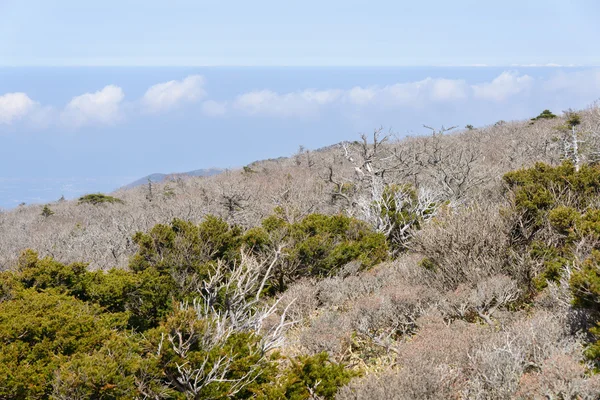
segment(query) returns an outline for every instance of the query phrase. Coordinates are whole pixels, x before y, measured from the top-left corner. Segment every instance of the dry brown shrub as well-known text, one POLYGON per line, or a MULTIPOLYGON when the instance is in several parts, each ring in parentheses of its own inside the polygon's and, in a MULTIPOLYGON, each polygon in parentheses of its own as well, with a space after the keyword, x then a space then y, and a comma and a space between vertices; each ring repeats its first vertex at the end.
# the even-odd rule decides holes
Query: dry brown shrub
POLYGON ((309 326, 298 333, 300 346, 309 354, 317 354, 325 351, 335 359, 340 360, 345 359, 350 350, 352 333, 351 324, 350 320, 347 314, 333 311, 324 311, 323 313, 311 319, 309 326))
POLYGON ((554 355, 544 361, 538 370, 523 375, 519 383, 519 388, 514 398, 521 399, 554 399, 577 400, 588 400, 597 399, 600 395, 600 376, 596 375, 589 376, 586 372, 586 368, 581 359, 581 348, 574 346, 567 353, 554 355))
POLYGON ((496 207, 485 208, 477 206, 450 211, 428 224, 424 229, 417 233, 413 241, 412 249, 426 257, 423 266, 432 269, 434 282, 444 289, 456 289, 461 283, 475 284, 486 277, 511 272, 508 263, 508 237, 506 233, 506 226, 496 207))
POLYGON ((436 303, 439 297, 437 292, 426 287, 410 285, 399 282, 385 287, 376 294, 361 299, 355 303, 352 312, 352 326, 358 332, 385 346, 392 339, 397 339, 403 336, 412 334, 417 329, 417 319, 436 303))
POLYGON ((368 375, 364 378, 355 380, 339 391, 337 398, 342 399, 371 399, 375 400, 402 399, 445 399, 460 398, 466 380, 464 368, 468 362, 468 354, 475 345, 485 329, 477 325, 464 323, 460 321, 447 326, 440 314, 432 313, 420 318, 418 323, 421 328, 414 337, 398 346, 397 352, 397 368, 383 373, 368 375))
POLYGON ((418 320, 419 331, 410 339, 396 346, 398 368, 367 376, 353 381, 339 392, 338 399, 436 399, 449 398, 472 399, 553 398, 586 399, 598 394, 598 378, 585 376, 585 366, 581 364, 582 346, 569 335, 563 316, 544 311, 540 311, 531 316, 524 316, 500 330, 490 329, 484 325, 456 321, 448 324, 441 314, 430 311, 418 320))
POLYGON ((522 375, 534 368, 538 368, 547 358, 553 355, 557 348, 571 344, 563 316, 541 311, 532 316, 517 321, 513 324, 487 337, 470 353, 469 362, 470 375, 468 387, 466 392, 469 398, 479 398, 510 399, 515 393, 522 375))
POLYGON ((328 307, 342 307, 347 302, 352 301, 370 294, 381 289, 384 283, 375 275, 371 273, 365 273, 358 276, 351 276, 344 278, 338 277, 328 278, 318 283, 318 298, 321 306, 328 307))
POLYGON ((280 296, 280 306, 282 310, 295 298, 287 313, 299 322, 290 335, 291 341, 298 347, 312 354, 322 351, 327 351, 336 359, 364 363, 370 361, 356 359, 364 356, 371 358, 389 352, 389 346, 394 344, 396 338, 414 331, 416 319, 437 301, 438 293, 429 287, 417 284, 423 279, 419 271, 423 269, 416 265, 416 258, 407 255, 400 260, 382 264, 371 270, 358 273, 345 271, 342 276, 331 277, 315 283, 311 281, 300 281, 280 296))
POLYGON ((519 297, 520 291, 516 281, 505 275, 498 275, 483 279, 473 287, 467 284, 460 284, 456 290, 448 292, 445 297, 440 303, 440 309, 446 318, 453 319, 457 318, 471 320, 475 317, 479 317, 491 326, 495 325, 492 320, 496 312, 516 301, 519 297))
POLYGON ((283 293, 279 297, 277 310, 279 316, 287 309, 287 314, 291 320, 296 321, 297 324, 301 324, 306 320, 317 310, 319 303, 317 297, 318 287, 315 281, 308 279, 304 279, 294 283, 283 293))

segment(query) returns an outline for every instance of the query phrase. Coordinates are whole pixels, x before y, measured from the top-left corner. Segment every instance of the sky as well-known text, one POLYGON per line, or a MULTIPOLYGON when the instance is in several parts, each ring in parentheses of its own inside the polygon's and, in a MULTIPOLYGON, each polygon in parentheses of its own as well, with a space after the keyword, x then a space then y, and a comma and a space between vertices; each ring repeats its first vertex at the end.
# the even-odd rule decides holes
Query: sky
POLYGON ((456 0, 399 1, 395 0, 256 0, 250 1, 212 0, 0 0, 0 65, 22 66, 75 65, 125 65, 180 66, 216 65, 301 66, 462 65, 561 64, 600 65, 596 42, 600 29, 597 19, 600 14, 600 3, 595 0, 507 0, 500 1, 456 0))
POLYGON ((599 3, 591 1, 429 1, 419 5, 396 1, 200 1, 103 0, 69 1, 0 0, 0 208, 11 208, 21 203, 45 203, 61 197, 74 198, 84 193, 110 191, 153 172, 167 173, 214 167, 228 168, 243 166, 255 160, 292 155, 300 145, 315 148, 355 138, 380 126, 402 135, 427 133, 422 125, 485 125, 501 120, 531 118, 547 107, 554 111, 586 107, 600 97, 600 57, 597 49, 599 3))

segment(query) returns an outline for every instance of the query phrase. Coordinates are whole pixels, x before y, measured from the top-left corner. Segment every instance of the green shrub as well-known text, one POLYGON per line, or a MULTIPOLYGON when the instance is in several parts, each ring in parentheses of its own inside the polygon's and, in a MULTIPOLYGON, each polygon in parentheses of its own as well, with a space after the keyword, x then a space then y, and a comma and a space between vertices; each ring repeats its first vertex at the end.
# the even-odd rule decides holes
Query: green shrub
POLYGON ((529 246, 528 251, 532 261, 542 266, 540 273, 536 276, 532 277, 532 287, 539 291, 547 287, 548 282, 559 283, 565 265, 571 261, 572 255, 569 248, 552 246, 546 244, 540 241, 535 241, 529 246))
POLYGON ((140 248, 131 260, 130 269, 136 272, 154 269, 162 276, 169 276, 180 294, 195 292, 194 284, 208 276, 216 261, 225 262, 232 268, 237 264, 241 250, 253 251, 258 258, 269 258, 279 242, 285 244, 273 284, 283 291, 287 282, 306 276, 321 277, 333 274, 349 261, 358 260, 365 269, 388 258, 388 247, 385 236, 375 232, 365 223, 356 219, 340 215, 331 216, 312 214, 298 222, 290 224, 278 214, 263 219, 262 226, 244 231, 238 226, 231 226, 220 218, 209 216, 199 225, 176 219, 169 225, 156 225, 147 233, 137 233, 133 240, 140 248))
MULTIPOLYGON (((575 306, 590 309, 595 316, 600 312, 600 225, 600 211, 597 207, 600 190, 600 170, 599 166, 583 165, 578 172, 571 163, 566 162, 554 168, 540 163, 533 168, 516 171, 505 175, 504 179, 513 195, 513 215, 519 216, 514 221, 515 226, 524 231, 530 230, 530 236, 524 240, 523 234, 520 238, 533 261, 543 265, 541 272, 533 278, 534 286, 541 290, 550 282, 560 283, 566 265, 579 264, 579 268, 575 268, 571 276, 569 284, 575 306), (580 243, 590 243, 593 247, 590 256, 581 263, 575 255, 575 251, 580 243)), ((588 347, 586 353, 600 368, 600 339, 588 347)), ((569 113, 567 124, 572 127, 581 123, 578 115, 569 113)), ((595 337, 600 338, 600 324, 589 331, 595 337)), ((515 251, 524 251, 515 244, 515 251)))
POLYGON ((574 299, 574 304, 580 307, 594 308, 600 310, 600 251, 594 250, 589 258, 585 260, 580 270, 576 271, 572 274, 570 284, 574 299))
POLYGON ((156 327, 159 323, 173 308, 173 301, 181 298, 173 281, 169 276, 160 275, 155 269, 134 273, 118 269, 114 269, 107 271, 89 272, 86 276, 84 283, 85 290, 81 297, 84 300, 98 304, 110 312, 127 312, 129 316, 128 325, 141 333, 150 328, 156 327))
POLYGON ((110 336, 101 347, 90 352, 78 352, 62 363, 54 373, 53 388, 53 396, 65 399, 101 399, 106 400, 129 399, 137 399, 142 397, 138 389, 140 386, 145 387, 145 393, 158 393, 162 392, 172 398, 173 393, 164 389, 160 381, 160 373, 152 357, 146 354, 139 338, 124 334, 110 336))
POLYGON ((126 312, 129 317, 129 326, 139 331, 143 331, 149 328, 157 326, 159 322, 172 308, 172 298, 178 298, 176 286, 172 279, 168 276, 161 275, 154 269, 137 272, 130 272, 118 269, 91 272, 87 270, 87 264, 77 263, 66 265, 58 262, 49 257, 40 259, 37 253, 31 250, 25 250, 19 258, 17 271, 4 273, 7 287, 15 287, 30 288, 40 291, 50 289, 75 297, 80 300, 97 304, 109 312, 126 312))
POLYGON ((56 213, 52 210, 50 208, 48 205, 45 205, 42 210, 41 213, 42 216, 47 217, 48 217, 55 214, 56 213))
MULTIPOLYGON (((594 250, 591 255, 583 264, 581 269, 573 273, 571 277, 570 284, 571 291, 573 295, 575 306, 593 310, 597 314, 600 310, 600 250, 594 250)), ((591 328, 590 332, 596 340, 591 342, 586 351, 586 356, 595 363, 596 372, 600 371, 600 322, 597 322, 595 327, 591 328)))
POLYGON ((555 168, 539 162, 532 168, 518 170, 505 174, 504 179, 508 191, 512 194, 514 214, 519 216, 520 231, 515 230, 515 235, 522 240, 531 240, 550 218, 556 229, 564 233, 570 228, 566 225, 576 223, 575 211, 582 214, 595 202, 600 192, 600 168, 596 166, 584 165, 577 171, 572 163, 566 162, 555 168), (531 232, 526 235, 523 231, 531 232))
POLYGON ((226 222, 219 218, 208 215, 200 225, 178 219, 174 219, 170 225, 157 224, 147 233, 137 232, 132 239, 139 247, 138 251, 131 260, 129 266, 134 271, 142 271, 148 268, 153 268, 162 273, 177 272, 186 272, 192 274, 206 275, 209 268, 207 264, 218 259, 232 260, 236 258, 241 245, 242 230, 237 227, 230 227, 226 222))
POLYGON ((35 251, 28 249, 23 252, 19 258, 17 266, 17 279, 22 283, 25 288, 33 288, 39 290, 50 288, 58 289, 62 292, 68 293, 75 296, 82 296, 84 291, 83 282, 84 278, 87 273, 87 264, 81 263, 75 263, 68 265, 60 263, 49 257, 41 259, 35 251))
POLYGON ((291 224, 276 215, 263 220, 263 228, 267 235, 287 244, 283 251, 283 256, 279 267, 275 272, 276 276, 274 282, 279 290, 284 290, 288 282, 292 282, 301 277, 325 277, 336 273, 343 266, 349 262, 356 260, 360 262, 362 268, 368 268, 387 259, 389 253, 386 238, 383 234, 374 232, 366 223, 353 218, 341 215, 330 216, 318 214, 312 214, 298 222, 291 224))
POLYGON ((547 109, 544 109, 539 115, 534 118, 531 118, 532 121, 540 120, 545 119, 552 119, 557 118, 557 116, 547 109))
POLYGON ((347 369, 345 365, 336 363, 330 361, 327 353, 321 353, 313 356, 301 356, 296 359, 292 359, 289 368, 285 371, 281 380, 280 386, 274 387, 267 398, 282 398, 293 400, 302 400, 315 398, 330 399, 334 399, 335 395, 339 388, 347 384, 354 377, 360 375, 355 371, 347 369))
POLYGON ((117 329, 124 328, 127 316, 120 314, 104 314, 99 306, 91 305, 64 294, 51 290, 41 293, 31 289, 21 290, 12 300, 0 302, 0 376, 4 377, 0 390, 0 397, 12 399, 35 398, 46 398, 50 395, 54 371, 76 354, 81 354, 100 349, 106 340, 115 337, 117 329))
POLYGON ((89 204, 93 205, 110 204, 124 204, 123 200, 115 197, 106 195, 101 193, 96 193, 94 194, 90 194, 82 196, 78 200, 78 204, 89 204))
POLYGON ((550 223, 553 228, 558 232, 564 235, 572 235, 581 218, 581 215, 579 211, 571 207, 560 206, 553 209, 549 212, 548 217, 550 223))
POLYGON ((566 112, 567 122, 567 127, 572 128, 581 124, 581 119, 580 115, 570 110, 566 112))

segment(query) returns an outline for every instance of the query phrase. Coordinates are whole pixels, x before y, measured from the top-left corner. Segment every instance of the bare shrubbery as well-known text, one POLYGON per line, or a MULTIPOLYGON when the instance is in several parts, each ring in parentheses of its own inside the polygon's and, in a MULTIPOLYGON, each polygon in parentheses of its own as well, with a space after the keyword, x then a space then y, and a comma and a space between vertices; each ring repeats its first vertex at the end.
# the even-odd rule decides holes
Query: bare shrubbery
POLYGON ((395 341, 416 331, 418 318, 437 302, 439 293, 425 286, 410 285, 399 282, 395 285, 390 285, 377 292, 377 294, 362 299, 356 303, 353 309, 352 325, 356 332, 369 338, 376 344, 388 349, 393 348, 395 341))
POLYGON ((343 278, 338 276, 325 279, 318 284, 318 290, 317 294, 319 302, 322 306, 331 307, 342 307, 347 303, 367 295, 381 289, 384 284, 379 276, 374 272, 357 275, 353 275, 343 278))
POLYGON ((351 320, 349 315, 338 311, 333 311, 326 310, 311 319, 308 326, 299 333, 299 345, 310 354, 316 354, 324 351, 330 354, 335 359, 342 360, 347 359, 350 350, 352 338, 351 320))
POLYGON ((518 390, 514 397, 520 399, 573 399, 590 400, 597 399, 600 392, 600 380, 597 375, 590 377, 581 359, 581 353, 582 349, 580 345, 574 344, 562 352, 558 352, 544 361, 537 370, 524 374, 519 383, 518 390))
POLYGON ((512 268, 508 264, 508 243, 507 228, 497 209, 474 206, 462 209, 450 210, 438 217, 417 234, 413 242, 413 249, 424 256, 423 266, 431 270, 435 275, 435 282, 444 288, 455 289, 461 284, 473 285, 485 278, 507 272, 512 268))
POLYGON ((297 318, 298 323, 292 336, 296 338, 295 344, 310 354, 326 351, 335 359, 349 361, 357 361, 352 354, 356 341, 371 347, 376 354, 393 353, 399 340, 403 340, 417 329, 417 319, 437 303, 440 293, 425 285, 418 285, 421 269, 411 256, 394 262, 383 264, 372 270, 357 274, 327 278, 317 282, 311 281, 301 281, 291 286, 280 298, 281 307, 296 298, 288 310, 288 316, 297 318))
POLYGON ((476 325, 459 322, 448 326, 440 315, 433 313, 419 319, 420 330, 411 340, 401 344, 398 348, 397 364, 392 370, 377 374, 367 375, 364 379, 355 381, 340 391, 338 395, 339 399, 433 399, 460 398, 460 392, 465 382, 464 370, 468 363, 468 353, 475 346, 483 328, 476 325))
POLYGON ((473 289, 467 284, 462 284, 456 289, 447 293, 444 300, 440 303, 440 308, 445 316, 450 319, 468 319, 472 320, 476 317, 479 317, 491 326, 494 325, 492 318, 497 311, 505 307, 518 300, 521 291, 515 281, 508 276, 500 275, 480 280, 473 289))
POLYGON ((288 289, 280 296, 279 301, 278 313, 282 314, 287 307, 287 313, 293 321, 301 322, 309 318, 314 311, 318 309, 319 303, 317 297, 318 288, 315 281, 310 279, 303 279, 288 287, 288 289))
POLYGON ((473 368, 473 375, 470 380, 468 389, 471 396, 478 398, 510 398, 516 391, 520 377, 524 373, 538 367, 541 362, 551 355, 557 344, 561 347, 566 336, 565 327, 556 316, 546 313, 539 313, 531 318, 516 322, 515 324, 490 336, 480 344, 470 356, 470 363, 473 368))
POLYGON ((458 321, 448 325, 442 317, 433 313, 419 319, 420 329, 413 339, 398 346, 397 367, 382 373, 368 375, 341 389, 338 395, 339 399, 433 399, 450 398, 487 399, 538 398, 593 399, 598 395, 600 387, 598 378, 585 375, 585 367, 581 362, 581 345, 569 336, 560 317, 546 312, 540 312, 531 317, 523 316, 499 331, 492 331, 484 326, 458 321))

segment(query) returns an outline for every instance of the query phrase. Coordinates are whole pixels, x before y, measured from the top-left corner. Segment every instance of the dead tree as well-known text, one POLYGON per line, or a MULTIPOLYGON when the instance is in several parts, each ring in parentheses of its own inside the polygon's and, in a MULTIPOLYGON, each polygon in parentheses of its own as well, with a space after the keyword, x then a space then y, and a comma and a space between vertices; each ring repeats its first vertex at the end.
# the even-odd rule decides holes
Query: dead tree
POLYGON ((263 305, 261 295, 274 267, 281 255, 276 251, 270 258, 260 261, 246 253, 242 253, 241 262, 232 270, 222 262, 218 262, 213 273, 198 290, 198 297, 190 303, 184 301, 180 306, 180 311, 203 323, 199 324, 189 323, 172 330, 163 337, 158 346, 157 354, 160 355, 164 346, 170 346, 172 350, 184 362, 176 363, 176 372, 170 379, 173 386, 191 398, 197 398, 205 387, 214 383, 225 382, 229 384, 228 396, 233 396, 254 381, 259 376, 258 365, 253 366, 242 376, 234 379, 228 378, 236 355, 232 354, 221 355, 216 359, 211 359, 211 350, 223 348, 231 336, 238 333, 249 333, 260 337, 259 346, 251 348, 253 355, 265 360, 269 351, 283 344, 285 331, 294 321, 287 321, 286 314, 291 302, 279 317, 279 321, 265 330, 264 320, 277 312, 278 301, 271 305, 263 305), (192 346, 201 348, 205 355, 198 361, 198 354, 192 355, 192 346))
MULTIPOLYGON (((396 246, 400 247, 410 238, 412 229, 435 216, 437 208, 441 203, 440 198, 434 191, 423 187, 416 190, 398 181, 396 176, 410 165, 406 156, 390 143, 391 134, 383 135, 381 128, 374 131, 371 142, 365 134, 361 135, 361 141, 350 143, 344 142, 341 146, 344 157, 353 168, 354 174, 352 185, 357 189, 352 199, 343 191, 345 185, 339 181, 335 181, 333 177, 333 169, 329 169, 329 180, 335 187, 334 195, 343 198, 351 205, 350 213, 355 215, 369 223, 376 231, 385 234, 396 246)), ((412 170, 408 174, 415 174, 412 170)))
POLYGON ((570 110, 569 110, 564 113, 567 117, 567 123, 565 133, 562 140, 563 144, 563 155, 565 160, 570 160, 573 164, 576 171, 579 171, 581 162, 580 157, 579 143, 581 143, 575 127, 581 124, 581 120, 579 115, 570 110))

